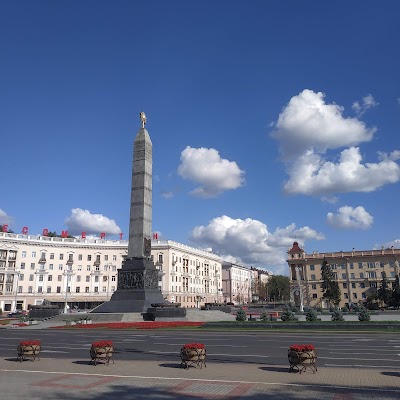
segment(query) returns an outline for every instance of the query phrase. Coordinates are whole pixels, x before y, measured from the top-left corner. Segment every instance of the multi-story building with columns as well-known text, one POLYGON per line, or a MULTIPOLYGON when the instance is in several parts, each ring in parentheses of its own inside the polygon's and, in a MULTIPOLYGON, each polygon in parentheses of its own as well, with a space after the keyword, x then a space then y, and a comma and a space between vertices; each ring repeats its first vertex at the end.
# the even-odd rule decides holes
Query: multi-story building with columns
MULTIPOLYGON (((27 309, 29 305, 39 305, 45 299, 62 308, 66 305, 71 308, 92 308, 109 299, 117 287, 117 272, 127 255, 128 241, 118 240, 65 238, 0 232, 0 308, 4 311, 9 311, 27 309)), ((152 244, 152 256, 155 262, 156 268, 160 270, 159 279, 159 286, 167 300, 174 302, 181 302, 184 307, 199 307, 206 302, 222 302, 222 284, 221 259, 214 254, 175 242, 154 240, 152 244)))
POLYGON ((240 304, 248 303, 252 301, 252 284, 254 277, 255 279, 254 271, 244 266, 229 262, 222 262, 222 280, 224 301, 229 303, 240 304))
POLYGON ((322 297, 321 282, 322 284, 321 267, 324 260, 329 264, 339 285, 341 292, 341 298, 340 307, 357 303, 364 301, 369 295, 376 291, 384 275, 390 284, 394 282, 395 278, 400 272, 399 266, 400 254, 400 249, 389 248, 385 249, 360 251, 356 250, 324 253, 314 252, 307 255, 298 243, 294 242, 292 247, 288 252, 288 260, 291 292, 291 300, 299 305, 302 299, 305 306, 314 306, 329 307, 322 297))

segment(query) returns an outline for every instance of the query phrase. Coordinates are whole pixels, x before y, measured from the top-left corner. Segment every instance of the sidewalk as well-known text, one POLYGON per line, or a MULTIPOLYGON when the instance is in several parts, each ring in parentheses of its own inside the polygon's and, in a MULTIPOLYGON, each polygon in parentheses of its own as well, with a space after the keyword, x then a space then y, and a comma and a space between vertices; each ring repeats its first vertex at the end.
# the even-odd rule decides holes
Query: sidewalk
POLYGON ((208 363, 207 367, 202 369, 191 368, 187 370, 180 368, 179 360, 168 362, 144 361, 124 361, 116 359, 115 364, 94 366, 88 364, 88 359, 43 359, 34 362, 28 361, 20 363, 11 358, 0 360, 0 383, 2 400, 14 400, 24 398, 32 400, 52 399, 71 400, 90 399, 94 400, 165 399, 245 399, 249 400, 262 399, 322 399, 345 400, 377 399, 393 400, 399 398, 400 384, 400 372, 395 370, 335 368, 319 368, 315 374, 308 372, 302 374, 289 373, 286 365, 208 363))

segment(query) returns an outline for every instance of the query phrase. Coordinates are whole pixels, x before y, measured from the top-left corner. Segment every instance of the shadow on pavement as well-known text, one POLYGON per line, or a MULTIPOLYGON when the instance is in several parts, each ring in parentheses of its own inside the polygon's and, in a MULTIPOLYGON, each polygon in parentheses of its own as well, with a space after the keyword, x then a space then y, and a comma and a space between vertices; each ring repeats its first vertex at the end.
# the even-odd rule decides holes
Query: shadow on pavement
POLYGON ((290 367, 280 367, 270 366, 266 366, 264 367, 260 367, 258 368, 265 371, 278 372, 290 373, 289 368, 290 367))
POLYGON ((388 372, 385 371, 385 372, 380 373, 383 375, 389 376, 400 377, 400 372, 396 372, 392 371, 388 372))
POLYGON ((163 363, 161 364, 157 364, 161 367, 170 368, 181 369, 182 367, 180 363, 163 363))
POLYGON ((215 387, 210 390, 211 382, 203 381, 183 383, 169 385, 161 388, 153 387, 147 387, 149 383, 130 385, 111 385, 107 389, 100 393, 90 392, 62 392, 43 394, 42 399, 47 400, 56 398, 59 400, 79 400, 83 399, 98 400, 170 400, 175 399, 196 400, 208 400, 212 399, 229 400, 243 399, 244 400, 259 400, 263 399, 276 400, 296 400, 313 398, 318 399, 358 399, 373 398, 378 396, 380 400, 393 400, 398 399, 398 387, 394 388, 389 388, 385 391, 380 390, 376 393, 358 388, 338 388, 334 386, 330 387, 316 385, 310 386, 297 386, 291 387, 273 386, 263 387, 259 385, 238 385, 233 388, 226 388, 222 382, 218 388, 215 387))

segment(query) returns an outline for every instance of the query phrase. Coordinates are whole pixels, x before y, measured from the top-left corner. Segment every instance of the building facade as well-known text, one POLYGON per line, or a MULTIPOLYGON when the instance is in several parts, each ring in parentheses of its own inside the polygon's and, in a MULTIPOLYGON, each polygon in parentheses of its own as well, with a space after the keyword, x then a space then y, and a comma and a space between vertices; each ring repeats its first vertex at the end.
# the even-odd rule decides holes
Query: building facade
MULTIPOLYGON (((40 305, 45 299, 61 307, 81 309, 94 307, 109 299, 117 288, 118 270, 122 265, 128 250, 128 241, 118 240, 86 239, 52 237, 37 235, 28 235, 0 232, 0 308, 4 311, 9 311, 27 309, 29 305, 40 305)), ((172 302, 180 302, 185 307, 193 307, 200 306, 206 302, 218 302, 222 300, 222 265, 219 257, 211 253, 172 241, 152 241, 152 257, 159 272, 159 286, 165 298, 172 302)))
POLYGON ((234 263, 226 262, 222 262, 222 285, 224 302, 238 304, 244 304, 252 301, 252 287, 255 276, 254 271, 249 268, 234 263))
POLYGON ((391 248, 376 250, 356 251, 320 253, 316 252, 308 254, 295 241, 292 247, 288 252, 288 265, 289 269, 291 301, 298 305, 302 303, 306 306, 319 306, 325 308, 330 306, 322 297, 323 293, 321 287, 322 282, 321 267, 324 260, 329 264, 339 285, 341 292, 341 298, 340 307, 348 306, 365 301, 367 297, 378 289, 384 275, 391 286, 399 272, 400 249, 391 248))

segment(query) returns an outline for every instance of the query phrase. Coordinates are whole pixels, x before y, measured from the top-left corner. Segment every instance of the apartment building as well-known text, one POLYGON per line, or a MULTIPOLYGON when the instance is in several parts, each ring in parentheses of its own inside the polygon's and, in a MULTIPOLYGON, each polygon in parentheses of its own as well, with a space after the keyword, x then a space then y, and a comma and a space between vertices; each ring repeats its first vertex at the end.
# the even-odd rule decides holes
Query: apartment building
POLYGON ((329 263, 342 293, 340 307, 349 306, 363 301, 378 288, 384 275, 387 279, 390 286, 399 272, 400 249, 391 248, 376 250, 361 251, 357 250, 321 253, 315 252, 308 254, 300 247, 298 243, 294 242, 292 248, 288 250, 288 265, 289 269, 291 301, 300 306, 301 300, 305 306, 315 306, 328 307, 327 302, 323 300, 321 285, 322 281, 321 274, 321 267, 324 259, 329 263))
POLYGON ((224 301, 236 304, 242 304, 252 302, 252 288, 253 282, 257 273, 249 268, 230 262, 222 262, 222 279, 223 295, 224 301))
MULTIPOLYGON (((12 311, 16 309, 27 309, 29 305, 40 305, 45 299, 62 308, 66 305, 70 308, 91 308, 110 299, 117 287, 118 271, 127 255, 128 241, 118 240, 65 238, 0 232, 0 308, 4 311, 12 311)), ((167 300, 174 302, 181 302, 183 307, 193 307, 200 306, 206 302, 219 302, 222 298, 222 272, 221 259, 214 254, 172 241, 157 241, 152 241, 152 257, 159 272, 159 286, 167 300)))

